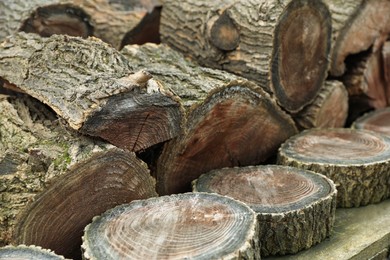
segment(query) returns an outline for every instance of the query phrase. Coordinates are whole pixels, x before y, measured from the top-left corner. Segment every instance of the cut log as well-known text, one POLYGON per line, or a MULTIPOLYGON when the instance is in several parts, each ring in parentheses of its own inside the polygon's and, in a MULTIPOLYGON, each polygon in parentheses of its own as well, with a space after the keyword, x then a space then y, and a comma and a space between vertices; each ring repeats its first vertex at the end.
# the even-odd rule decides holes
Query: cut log
POLYGON ((0 102, 0 236, 0 244, 17 244, 36 245, 53 250, 57 253, 70 258, 78 259, 81 255, 80 249, 82 232, 83 228, 91 221, 93 217, 113 207, 137 199, 142 199, 156 196, 155 189, 155 181, 150 175, 145 163, 140 160, 131 152, 126 152, 106 143, 81 136, 62 126, 57 120, 53 121, 48 119, 42 111, 47 109, 40 103, 28 97, 22 98, 16 99, 9 98, 10 102, 3 98, 0 102))
MULTIPOLYGON (((56 34, 64 34, 85 37, 93 35, 109 43, 116 48, 119 48, 125 34, 133 30, 138 26, 138 35, 141 34, 139 26, 141 22, 146 23, 153 27, 155 24, 156 20, 145 20, 146 17, 153 13, 154 8, 161 9, 161 4, 158 0, 144 1, 146 0, 133 1, 85 0, 31 0, 27 1, 19 0, 5 0, 0 3, 0 22, 0 42, 7 36, 19 31, 31 32, 46 37, 56 34)), ((141 32, 149 36, 155 39, 159 35, 158 30, 152 31, 148 28, 142 27, 146 29, 141 32)))
POLYGON ((386 83, 385 87, 385 91, 387 99, 387 104, 390 105, 390 41, 386 41, 382 47, 382 53, 383 75, 386 83))
POLYGON ((56 255, 55 253, 49 250, 40 248, 41 247, 33 246, 28 246, 21 245, 17 246, 8 246, 0 248, 0 259, 5 260, 15 260, 19 259, 21 260, 25 259, 32 260, 61 260, 66 259, 62 256, 56 255))
POLYGON ((368 113, 358 118, 351 126, 353 128, 370 130, 384 135, 390 137, 390 108, 385 108, 377 110, 368 113))
POLYGON ((148 70, 167 87, 171 88, 182 100, 183 105, 186 109, 186 120, 181 133, 178 137, 166 144, 157 164, 157 185, 159 194, 168 194, 189 191, 191 190, 191 181, 197 178, 202 174, 211 170, 224 167, 257 164, 276 154, 277 150, 281 143, 297 132, 295 125, 290 116, 281 110, 274 100, 258 86, 246 80, 225 72, 201 67, 184 59, 183 56, 164 45, 147 44, 142 46, 127 46, 121 51, 131 62, 132 66, 136 64, 141 67, 148 63, 148 70))
POLYGON ((332 181, 324 176, 313 172, 287 166, 267 165, 265 166, 254 166, 217 169, 203 175, 193 183, 193 191, 215 193, 233 198, 243 202, 252 208, 257 214, 260 230, 261 256, 293 254, 301 250, 306 249, 320 242, 330 235, 334 225, 336 204, 336 188, 332 181))
POLYGON ((390 11, 390 2, 386 0, 341 0, 337 1, 331 0, 323 0, 328 5, 332 18, 332 45, 330 71, 331 75, 336 76, 340 76, 345 73, 346 69, 345 61, 347 57, 352 54, 356 54, 368 50, 372 45, 375 53, 380 48, 390 32, 390 17, 388 14, 390 11))
POLYGON ((108 211, 93 220, 85 229, 82 246, 84 259, 260 259, 260 251, 258 247, 258 227, 255 214, 249 207, 242 203, 229 198, 214 194, 200 193, 187 193, 176 195, 166 196, 144 200, 136 201, 126 205, 122 205, 108 211))
POLYGON ((313 102, 296 115, 294 115, 294 119, 300 129, 321 128, 344 127, 349 112, 348 99, 348 93, 343 83, 335 80, 327 80, 318 95, 313 102))
POLYGON ((175 97, 169 92, 164 90, 162 85, 152 79, 150 74, 145 71, 133 73, 125 57, 111 47, 96 39, 84 39, 61 35, 55 35, 49 38, 42 38, 34 34, 18 33, 0 45, 0 77, 8 81, 7 85, 20 90, 47 104, 63 118, 67 121, 72 128, 78 130, 82 133, 100 137, 121 148, 133 151, 138 151, 175 137, 179 131, 182 118, 180 106, 175 97))
POLYGON ((390 139, 386 137, 370 131, 355 129, 332 128, 334 129, 315 129, 307 130, 291 138, 284 143, 279 150, 278 157, 278 163, 284 165, 288 165, 313 171, 324 174, 335 182, 338 192, 337 207, 356 207, 379 202, 390 196, 390 187, 389 183, 390 177, 390 139))
POLYGON ((293 1, 231 1, 185 1, 166 0, 162 11, 160 31, 162 42, 166 43, 195 59, 203 65, 229 71, 255 81, 261 86, 273 92, 281 106, 291 112, 297 112, 315 98, 325 79, 328 67, 328 55, 330 50, 331 20, 327 7, 320 1, 299 0, 293 1))

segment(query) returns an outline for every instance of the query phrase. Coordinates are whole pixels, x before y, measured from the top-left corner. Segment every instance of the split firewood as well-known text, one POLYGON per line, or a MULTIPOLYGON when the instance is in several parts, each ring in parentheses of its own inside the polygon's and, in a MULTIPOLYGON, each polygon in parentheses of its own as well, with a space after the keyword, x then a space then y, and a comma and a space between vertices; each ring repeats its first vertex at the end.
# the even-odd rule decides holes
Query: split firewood
POLYGON ((301 0, 291 1, 248 1, 214 1, 166 0, 161 15, 161 24, 160 29, 161 41, 190 56, 203 65, 226 70, 257 82, 262 87, 273 92, 281 106, 290 112, 297 112, 306 105, 313 101, 324 81, 328 70, 328 55, 330 50, 331 18, 327 6, 320 1, 301 0))
POLYGON ((80 135, 64 126, 57 120, 48 119, 47 114, 55 116, 55 112, 50 111, 39 102, 27 96, 17 98, 3 97, 0 101, 0 244, 19 244, 34 245, 53 250, 57 253, 70 258, 79 258, 81 254, 80 250, 82 230, 95 216, 113 207, 137 199, 142 199, 156 196, 155 187, 155 181, 150 175, 145 163, 138 159, 134 153, 124 151, 104 142, 91 139, 80 135))
POLYGON ((331 75, 336 76, 342 76, 346 71, 346 66, 345 61, 347 57, 352 54, 356 54, 367 50, 373 45, 373 52, 378 51, 390 33, 390 16, 388 15, 390 11, 390 2, 386 0, 342 0, 338 1, 328 0, 323 1, 328 4, 332 19, 332 45, 330 71, 331 75))
POLYGON ((121 148, 133 151, 138 151, 175 137, 179 131, 182 118, 180 106, 175 96, 170 91, 165 91, 162 85, 155 81, 149 73, 143 70, 134 73, 125 57, 105 43, 95 38, 84 39, 62 35, 57 35, 47 38, 42 38, 35 34, 26 34, 22 32, 11 37, 0 45, 0 77, 7 81, 6 87, 10 87, 26 93, 48 105, 70 124, 72 128, 89 135, 100 137, 121 148))
POLYGON ((215 193, 233 198, 243 202, 252 208, 257 214, 260 230, 261 256, 292 254, 312 246, 322 241, 331 234, 334 225, 336 204, 336 188, 332 181, 324 176, 313 172, 286 166, 267 165, 263 166, 253 166, 217 169, 203 175, 193 183, 193 191, 215 193))
POLYGON ((312 103, 306 107, 296 115, 292 116, 300 129, 321 128, 344 127, 349 112, 348 99, 348 93, 343 83, 335 80, 327 80, 315 99, 312 103))
POLYGON ((183 106, 186 110, 186 121, 179 136, 166 144, 157 162, 156 173, 158 190, 159 194, 168 194, 189 191, 191 190, 191 181, 198 178, 201 174, 217 168, 234 166, 258 164, 275 155, 280 144, 298 132, 291 117, 281 110, 274 100, 258 86, 244 79, 222 71, 201 67, 183 58, 183 56, 164 45, 146 44, 142 46, 127 46, 121 51, 131 62, 131 64, 141 67, 148 65, 148 70, 167 87, 171 88, 182 100, 183 106))
POLYGON ((351 126, 353 128, 360 129, 364 129, 372 131, 377 132, 386 136, 390 137, 390 109, 389 107, 387 108, 380 109, 373 111, 372 111, 360 117, 355 121, 353 123, 351 126))
POLYGON ((51 251, 46 249, 42 249, 41 247, 33 246, 28 246, 21 245, 17 246, 8 246, 1 248, 0 249, 0 259, 5 260, 14 260, 18 259, 23 260, 23 259, 34 260, 64 260, 66 259, 62 256, 58 255, 51 251))
POLYGON ((226 197, 215 194, 201 193, 188 193, 176 195, 166 196, 145 200, 135 201, 129 204, 116 207, 95 218, 85 229, 82 246, 84 259, 192 259, 260 259, 260 250, 258 246, 258 226, 254 212, 245 204, 226 197))
POLYGON ((283 144, 279 150, 278 157, 278 163, 314 171, 325 175, 334 181, 338 190, 337 207, 356 207, 379 202, 389 197, 390 193, 389 178, 390 180, 390 139, 384 136, 369 131, 358 129, 332 128, 334 129, 315 129, 307 130, 297 135, 292 137, 283 144))
POLYGON ((148 42, 149 38, 158 40, 158 31, 149 29, 158 26, 158 20, 144 19, 152 14, 159 16, 159 11, 161 8, 161 3, 157 0, 122 1, 96 0, 31 0, 27 1, 19 0, 6 0, 0 2, 0 22, 0 42, 7 36, 19 31, 35 33, 45 37, 55 34, 64 34, 85 37, 93 35, 109 43, 115 48, 119 48, 126 33, 132 32, 138 36, 143 35, 143 39, 148 42), (141 22, 145 25, 140 27, 141 22), (140 31, 143 27, 145 30, 140 31))

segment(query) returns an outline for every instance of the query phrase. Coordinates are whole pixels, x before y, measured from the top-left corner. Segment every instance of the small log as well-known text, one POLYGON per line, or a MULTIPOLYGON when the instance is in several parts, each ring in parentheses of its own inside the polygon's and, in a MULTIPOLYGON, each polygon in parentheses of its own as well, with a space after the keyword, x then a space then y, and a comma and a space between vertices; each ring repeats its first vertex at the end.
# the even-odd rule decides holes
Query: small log
POLYGON ((321 128, 344 127, 349 112, 348 99, 348 93, 343 83, 335 80, 327 80, 318 95, 313 102, 296 115, 293 116, 294 119, 300 129, 321 128))
POLYGON ((334 225, 336 204, 336 188, 332 181, 322 175, 313 172, 286 166, 268 165, 264 166, 254 166, 218 169, 203 175, 193 183, 193 191, 216 193, 236 199, 243 202, 252 208, 256 213, 260 228, 261 256, 275 255, 294 254, 302 250, 307 249, 323 240, 330 235, 334 225))
POLYGON ((385 87, 385 91, 387 99, 387 104, 390 105, 390 41, 386 41, 382 47, 382 53, 383 71, 383 75, 386 83, 385 87))
POLYGON ((40 247, 34 246, 28 246, 21 245, 17 246, 8 246, 0 248, 0 259, 5 260, 14 260, 18 259, 23 260, 23 259, 34 260, 62 260, 66 259, 62 256, 58 255, 51 251, 40 247))
POLYGON ((314 100, 325 79, 328 67, 328 56, 330 49, 331 23, 330 13, 322 1, 297 0, 293 1, 231 1, 185 1, 166 0, 162 11, 160 31, 162 42, 167 44, 197 60, 200 64, 214 68, 223 69, 255 81, 261 86, 274 93, 280 105, 290 112, 296 112, 314 100))
POLYGON ((183 58, 183 56, 164 45, 146 44, 142 46, 126 46, 121 52, 130 60, 132 65, 139 64, 134 69, 148 65, 148 69, 155 77, 179 96, 186 111, 186 121, 179 136, 165 145, 164 149, 157 162, 156 175, 159 194, 167 194, 190 191, 191 187, 191 181, 198 178, 201 174, 217 168, 258 164, 273 156, 282 142, 298 132, 291 117, 281 110, 274 100, 258 86, 244 79, 225 72, 201 67, 183 58))
MULTIPOLYGON (((154 9, 161 9, 161 3, 157 0, 147 1, 143 0, 126 2, 122 1, 96 0, 31 0, 27 1, 19 0, 5 0, 0 3, 0 16, 5 18, 0 20, 0 41, 4 40, 6 36, 10 35, 18 31, 23 31, 31 33, 36 33, 42 36, 47 37, 56 34, 64 34, 84 37, 91 36, 95 36, 110 44, 115 48, 119 48, 126 33, 133 30, 138 27, 138 35, 141 34, 139 25, 141 23, 150 22, 150 26, 155 27, 156 20, 143 20, 152 13, 154 9)), ((147 28, 141 32, 155 38, 159 36, 158 30, 151 31, 147 28)))
POLYGON ((82 232, 83 228, 91 221, 93 217, 113 207, 137 199, 142 199, 156 196, 154 179, 150 176, 146 164, 137 158, 134 153, 126 152, 106 143, 81 136, 62 126, 58 120, 53 121, 47 118, 43 112, 48 109, 26 95, 24 98, 8 98, 10 102, 3 98, 0 102, 0 211, 0 244, 17 244, 36 245, 53 250, 57 253, 70 258, 79 258, 82 232))
POLYGON ((346 71, 346 66, 344 62, 349 55, 359 53, 368 50, 372 45, 375 52, 380 49, 390 32, 390 18, 388 14, 390 11, 390 2, 386 0, 343 0, 339 1, 327 0, 323 0, 329 7, 332 19, 332 50, 330 55, 331 59, 330 68, 330 74, 334 76, 342 76, 346 71))
POLYGON ((337 207, 356 207, 379 202, 389 197, 390 193, 389 178, 390 180, 390 139, 386 137, 370 131, 355 129, 334 128, 332 129, 315 129, 307 130, 291 138, 284 143, 279 150, 278 157, 278 163, 284 165, 288 165, 317 172, 323 174, 334 181, 338 190, 337 203, 337 207))
POLYGON ((165 91, 162 85, 152 79, 150 74, 143 70, 133 73, 127 60, 119 52, 97 39, 84 39, 61 35, 55 35, 49 38, 42 38, 34 34, 18 33, 0 45, 0 77, 8 81, 7 87, 11 86, 30 95, 48 105, 70 124, 72 128, 78 130, 82 133, 100 137, 121 148, 133 151, 138 151, 175 137, 179 131, 182 118, 180 105, 172 93, 165 91))
POLYGON ((260 251, 258 247, 258 227, 256 220, 255 213, 245 204, 220 195, 203 193, 187 193, 176 195, 166 196, 145 200, 135 201, 129 204, 116 207, 95 218, 85 229, 82 246, 84 259, 260 259, 260 251))
POLYGON ((390 109, 389 107, 387 108, 380 109, 373 111, 372 111, 360 117, 355 121, 353 123, 350 128, 360 129, 364 129, 376 132, 384 135, 390 137, 390 109))

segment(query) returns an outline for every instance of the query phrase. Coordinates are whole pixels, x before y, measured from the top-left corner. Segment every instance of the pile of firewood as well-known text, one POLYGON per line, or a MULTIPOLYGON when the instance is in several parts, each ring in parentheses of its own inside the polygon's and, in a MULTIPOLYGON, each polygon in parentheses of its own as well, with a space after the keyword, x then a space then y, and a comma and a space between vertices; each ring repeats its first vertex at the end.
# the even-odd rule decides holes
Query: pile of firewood
POLYGON ((336 207, 358 207, 390 198, 390 132, 387 128, 390 110, 385 109, 390 103, 390 2, 386 0, 313 1, 309 0, 180 1, 70 0, 0 1, 0 247, 0 259, 36 255, 39 259, 52 258, 56 254, 75 259, 172 259, 192 258, 213 259, 258 259, 263 256, 293 254, 319 243, 332 234, 336 207))

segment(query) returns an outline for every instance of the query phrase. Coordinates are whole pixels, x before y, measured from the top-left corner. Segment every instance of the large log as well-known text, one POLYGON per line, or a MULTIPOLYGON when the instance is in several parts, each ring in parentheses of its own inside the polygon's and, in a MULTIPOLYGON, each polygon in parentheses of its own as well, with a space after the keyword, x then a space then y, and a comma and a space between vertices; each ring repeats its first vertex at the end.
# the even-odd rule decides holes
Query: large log
POLYGON ((204 193, 188 193, 176 195, 166 196, 144 200, 136 201, 126 205, 122 205, 108 211, 93 220, 85 229, 82 246, 84 259, 202 259, 260 259, 260 251, 258 245, 258 226, 254 212, 245 204, 220 195, 204 193))
POLYGON ((65 260, 64 256, 57 255, 53 252, 49 250, 43 249, 39 247, 35 246, 27 246, 22 245, 18 246, 8 246, 1 248, 0 249, 0 259, 5 260, 14 260, 18 259, 23 260, 23 259, 34 260, 65 260))
POLYGON ((253 80, 274 93, 282 107, 291 112, 297 112, 314 99, 322 85, 328 71, 328 55, 330 50, 331 20, 330 14, 325 4, 320 1, 299 0, 269 1, 252 0, 238 1, 195 1, 186 0, 182 1, 166 0, 162 11, 160 31, 161 41, 170 45, 195 59, 203 65, 226 70, 253 80))
POLYGON ((305 169, 324 174, 335 182, 338 192, 337 207, 356 207, 379 202, 390 196, 390 138, 369 131, 357 129, 334 128, 332 129, 315 129, 307 130, 297 135, 292 137, 283 144, 279 150, 278 157, 278 163, 305 169))
POLYGON ((268 165, 264 166, 254 166, 218 169, 205 174, 193 182, 193 191, 216 193, 236 199, 243 202, 252 208, 257 214, 260 230, 261 256, 293 254, 310 247, 322 241, 331 234, 334 225, 336 204, 336 188, 332 181, 324 176, 313 172, 286 166, 268 165))
POLYGON ((42 38, 35 34, 18 33, 4 42, 0 45, 0 77, 8 81, 6 85, 22 91, 47 104, 69 123, 71 127, 85 134, 100 137, 119 147, 133 151, 138 151, 175 137, 179 131, 182 118, 180 106, 173 94, 163 89, 162 85, 152 79, 150 74, 143 70, 133 73, 129 63, 124 56, 103 42, 94 38, 86 39, 61 35, 57 35, 47 38, 42 38))
POLYGON ((390 108, 388 107, 386 108, 380 109, 373 111, 369 112, 355 120, 351 126, 351 128, 362 129, 364 129, 372 131, 377 132, 386 136, 390 137, 390 108))
POLYGON ((372 45, 374 53, 380 49, 390 32, 390 18, 388 14, 390 11, 390 2, 386 0, 323 0, 329 7, 332 19, 332 45, 330 69, 331 76, 340 76, 345 73, 346 69, 345 59, 350 55, 359 53, 368 50, 372 45))
POLYGON ((164 45, 147 44, 142 46, 126 46, 121 52, 130 60, 132 65, 139 64, 134 69, 148 65, 148 70, 182 99, 182 103, 186 111, 186 121, 179 136, 165 145, 164 149, 157 163, 156 173, 158 190, 160 194, 168 194, 189 191, 191 182, 205 172, 222 167, 258 164, 275 155, 280 144, 297 132, 294 122, 285 112, 281 110, 274 100, 258 86, 244 79, 225 72, 201 67, 183 58, 183 56, 164 45))
POLYGON ((141 23, 146 23, 153 28, 158 25, 158 21, 149 19, 145 21, 145 19, 153 13, 159 17, 159 11, 161 8, 161 4, 158 0, 144 1, 146 0, 132 1, 86 0, 31 0, 27 1, 19 0, 6 0, 0 2, 0 42, 7 36, 19 31, 32 32, 46 37, 55 34, 68 34, 68 35, 85 37, 93 35, 109 43, 115 48, 119 48, 126 33, 130 33, 138 35, 147 34, 142 40, 147 41, 152 37, 152 41, 158 41, 159 37, 158 30, 152 31, 144 27, 140 27, 141 23), (136 27, 136 32, 132 32, 136 27))
POLYGON ((145 163, 140 160, 131 152, 126 152, 106 143, 81 136, 60 124, 59 120, 52 120, 45 115, 51 113, 37 101, 25 96, 17 98, 8 98, 10 102, 3 97, 0 101, 0 239, 0 244, 15 244, 38 245, 70 258, 78 259, 81 255, 80 250, 82 230, 94 217, 112 207, 138 199, 148 198, 156 195, 155 190, 155 181, 150 175, 145 163))

